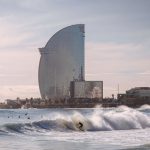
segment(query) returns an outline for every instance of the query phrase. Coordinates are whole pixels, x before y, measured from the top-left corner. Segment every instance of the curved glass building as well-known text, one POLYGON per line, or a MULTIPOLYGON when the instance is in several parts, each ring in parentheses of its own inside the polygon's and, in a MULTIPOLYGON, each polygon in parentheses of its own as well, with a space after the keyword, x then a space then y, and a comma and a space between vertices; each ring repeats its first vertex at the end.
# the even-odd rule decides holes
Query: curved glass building
POLYGON ((85 76, 84 69, 84 25, 82 24, 76 24, 78 25, 74 25, 66 27, 54 34, 43 48, 39 48, 41 55, 39 66, 39 71, 38 75, 39 81, 39 85, 41 96, 44 99, 57 98, 64 98, 70 96, 70 81, 83 81, 85 76))

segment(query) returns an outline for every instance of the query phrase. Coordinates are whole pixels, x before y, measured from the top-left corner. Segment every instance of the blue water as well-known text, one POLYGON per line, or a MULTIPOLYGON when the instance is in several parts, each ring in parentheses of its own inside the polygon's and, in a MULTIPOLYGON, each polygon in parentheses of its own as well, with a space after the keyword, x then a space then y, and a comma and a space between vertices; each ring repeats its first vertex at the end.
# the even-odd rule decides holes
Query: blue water
POLYGON ((137 109, 132 109, 125 106, 121 106, 116 108, 105 108, 99 107, 92 109, 27 109, 10 109, 0 110, 0 150, 14 150, 18 149, 25 150, 58 150, 56 149, 65 150, 79 150, 83 149, 90 150, 112 150, 129 149, 133 150, 137 149, 150 150, 150 105, 145 105, 137 109), (79 121, 83 126, 79 128, 79 121))

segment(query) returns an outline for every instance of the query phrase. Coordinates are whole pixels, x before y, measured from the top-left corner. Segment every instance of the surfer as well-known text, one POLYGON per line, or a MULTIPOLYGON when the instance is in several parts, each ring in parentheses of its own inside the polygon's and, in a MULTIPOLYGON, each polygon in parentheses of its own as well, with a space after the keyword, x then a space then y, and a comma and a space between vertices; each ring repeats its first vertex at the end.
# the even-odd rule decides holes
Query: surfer
POLYGON ((79 122, 78 126, 79 124, 78 128, 81 130, 83 130, 83 123, 79 122))

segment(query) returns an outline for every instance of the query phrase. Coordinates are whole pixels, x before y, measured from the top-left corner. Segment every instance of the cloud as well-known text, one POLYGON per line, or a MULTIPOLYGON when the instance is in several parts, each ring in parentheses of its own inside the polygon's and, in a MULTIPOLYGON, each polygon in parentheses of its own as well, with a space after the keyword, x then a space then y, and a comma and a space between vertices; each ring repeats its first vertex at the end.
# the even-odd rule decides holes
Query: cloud
POLYGON ((119 83, 121 88, 120 91, 124 92, 132 87, 139 86, 149 86, 149 70, 150 62, 147 51, 148 51, 147 46, 140 43, 139 44, 131 43, 119 43, 107 42, 109 43, 103 42, 105 43, 87 43, 86 48, 86 79, 89 80, 100 80, 104 81, 104 96, 111 96, 111 94, 117 94, 117 86, 119 83), (109 90, 109 89, 113 89, 114 90, 109 90))
POLYGON ((0 72, 0 81, 1 85, 28 85, 28 84, 30 85, 35 84, 33 85, 38 85, 38 68, 40 55, 37 49, 33 49, 32 51, 20 51, 16 50, 8 51, 1 51, 0 54, 0 65, 1 63, 0 72))
POLYGON ((24 74, 0 74, 0 77, 19 77, 26 76, 24 74))
POLYGON ((147 53, 148 49, 147 49, 143 46, 141 44, 121 43, 109 43, 104 42, 106 43, 87 43, 86 48, 86 65, 87 73, 90 73, 97 71, 97 70, 94 71, 95 67, 99 66, 100 67, 100 71, 96 73, 105 73, 109 74, 116 73, 135 73, 140 72, 149 68, 149 58, 147 57, 147 53), (145 49, 145 51, 142 50, 145 49))
POLYGON ((6 85, 4 86, 0 86, 0 101, 4 101, 6 99, 16 99, 17 97, 24 98, 37 97, 35 98, 40 97, 39 90, 38 86, 34 85, 12 85, 14 86, 10 85, 6 85))
POLYGON ((139 73, 141 75, 150 75, 150 70, 147 71, 139 73))

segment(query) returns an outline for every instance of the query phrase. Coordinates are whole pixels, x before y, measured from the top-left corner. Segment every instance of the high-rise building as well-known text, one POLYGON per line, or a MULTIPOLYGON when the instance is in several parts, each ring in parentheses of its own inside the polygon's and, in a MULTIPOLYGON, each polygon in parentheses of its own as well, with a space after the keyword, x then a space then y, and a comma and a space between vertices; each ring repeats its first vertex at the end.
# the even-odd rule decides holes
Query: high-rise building
POLYGON ((64 98, 70 96, 70 82, 73 81, 84 81, 85 76, 84 69, 85 71, 84 64, 84 25, 82 24, 76 24, 78 25, 74 25, 66 27, 54 34, 43 48, 39 48, 41 55, 39 67, 39 71, 38 75, 39 79, 39 85, 41 96, 43 99, 56 98, 64 98))

